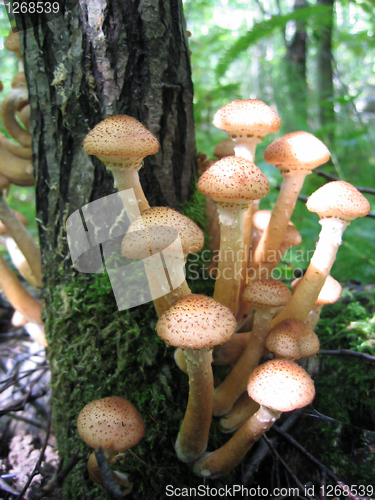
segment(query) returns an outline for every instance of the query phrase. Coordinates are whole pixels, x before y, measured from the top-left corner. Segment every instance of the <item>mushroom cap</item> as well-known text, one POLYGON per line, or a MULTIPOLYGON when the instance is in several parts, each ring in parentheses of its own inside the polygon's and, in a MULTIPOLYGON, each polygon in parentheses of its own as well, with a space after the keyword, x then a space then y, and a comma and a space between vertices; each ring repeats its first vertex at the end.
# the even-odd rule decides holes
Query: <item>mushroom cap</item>
POLYGON ((217 143, 214 149, 213 154, 215 157, 220 159, 227 156, 234 156, 235 154, 234 147, 234 143, 232 139, 231 138, 227 138, 217 143))
POLYGON ((338 218, 349 222, 357 218, 366 216, 370 210, 370 205, 367 199, 352 185, 344 181, 334 181, 325 184, 310 196, 306 204, 308 210, 312 212, 316 212, 320 218, 338 218))
POLYGON ((300 321, 295 319, 286 319, 270 330, 265 343, 267 349, 278 357, 296 360, 312 356, 318 353, 320 346, 318 337, 310 328, 300 321))
POLYGON ((311 171, 317 167, 327 162, 330 157, 330 153, 327 147, 318 139, 313 135, 307 132, 299 131, 287 134, 271 143, 266 149, 264 153, 264 158, 266 162, 272 164, 283 172, 287 172, 291 170, 306 170, 311 171))
POLYGON ((229 103, 218 110, 214 116, 213 123, 217 128, 224 130, 233 137, 237 135, 250 137, 255 136, 262 139, 269 133, 277 132, 281 125, 280 119, 276 112, 263 102, 255 99, 250 99, 246 100, 235 100, 229 103))
POLYGON ((8 36, 5 41, 4 45, 6 49, 13 52, 20 58, 22 57, 22 56, 20 48, 19 35, 17 31, 13 31, 11 30, 8 36))
POLYGON ((160 318, 156 326, 157 333, 164 341, 173 346, 191 349, 197 349, 212 348, 217 345, 227 342, 235 331, 236 327, 236 320, 230 310, 213 299, 202 295, 191 294, 172 305, 160 318))
POLYGON ((112 450, 116 452, 120 452, 136 445, 143 438, 145 431, 144 423, 140 415, 133 405, 128 401, 119 397, 107 397, 88 403, 81 411, 77 420, 77 429, 80 436, 90 447, 95 448, 100 446, 105 450, 112 450))
POLYGON ((210 196, 215 202, 230 204, 249 204, 251 201, 262 198, 269 192, 269 183, 267 178, 255 164, 248 160, 240 157, 230 156, 222 159, 216 162, 207 170, 203 173, 198 182, 198 188, 201 193, 210 196))
POLYGON ((154 207, 145 211, 131 224, 127 233, 123 238, 121 251, 126 257, 134 259, 142 259, 147 257, 151 254, 155 253, 168 247, 172 252, 178 231, 182 247, 182 250, 185 255, 199 251, 204 246, 204 235, 202 231, 191 219, 168 207, 154 207))
POLYGON ((120 160, 130 158, 143 158, 149 155, 155 154, 159 148, 159 143, 155 136, 143 125, 139 121, 132 117, 125 115, 118 115, 107 118, 95 126, 87 135, 84 140, 83 146, 87 154, 96 156, 104 162, 116 163, 120 167, 120 160))
POLYGON ((287 412, 298 408, 302 408, 311 403, 315 395, 315 391, 314 384, 311 378, 304 369, 295 363, 285 360, 271 360, 259 366, 253 371, 248 380, 247 390, 250 397, 259 404, 280 412, 287 412))
MULTIPOLYGON (((18 220, 25 226, 27 225, 27 220, 25 216, 21 213, 16 210, 13 210, 14 213, 18 220)), ((6 226, 0 221, 0 234, 6 234, 8 231, 6 226)))
MULTIPOLYGON (((335 303, 340 297, 342 290, 341 284, 330 275, 326 279, 324 284, 315 303, 315 305, 321 306, 335 303)), ((294 291, 297 287, 302 278, 298 278, 291 283, 292 290, 294 291)))
POLYGON ((275 308, 285 306, 290 300, 292 295, 291 292, 285 284, 278 280, 273 278, 266 278, 262 279, 256 280, 249 285, 245 287, 242 298, 243 300, 251 303, 256 308, 275 308))

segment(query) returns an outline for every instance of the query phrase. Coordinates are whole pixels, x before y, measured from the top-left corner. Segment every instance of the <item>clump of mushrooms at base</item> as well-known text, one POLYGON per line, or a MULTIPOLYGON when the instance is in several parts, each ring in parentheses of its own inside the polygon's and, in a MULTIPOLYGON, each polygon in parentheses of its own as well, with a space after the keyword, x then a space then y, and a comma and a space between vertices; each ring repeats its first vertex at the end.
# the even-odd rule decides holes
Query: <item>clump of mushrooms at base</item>
MULTIPOLYGON (((265 151, 265 160, 281 170, 284 181, 273 211, 263 217, 263 226, 254 230, 251 223, 260 201, 269 191, 269 181, 256 165, 255 148, 266 134, 278 132, 281 122, 275 111, 257 99, 230 102, 215 115, 214 124, 226 130, 234 142, 229 155, 210 165, 208 161, 198 183, 198 189, 216 204, 221 233, 217 273, 213 298, 193 294, 186 282, 154 301, 159 320, 156 327, 157 333, 167 344, 176 347, 175 358, 179 368, 188 374, 190 390, 185 415, 175 443, 177 458, 187 463, 196 475, 207 478, 216 478, 232 470, 264 432, 272 426, 281 414, 311 404, 315 394, 314 384, 310 376, 298 363, 298 359, 317 354, 320 342, 313 331, 322 305, 337 300, 340 290, 327 299, 322 290, 327 279, 332 289, 331 269, 345 229, 355 218, 366 216, 370 209, 368 201, 354 186, 342 181, 328 183, 311 195, 307 203, 308 210, 318 214, 322 228, 317 247, 306 272, 292 292, 285 285, 270 275, 286 250, 301 243, 301 236, 290 220, 304 180, 316 167, 328 161, 330 154, 325 145, 313 135, 303 131, 292 132, 274 141, 265 151), (215 451, 206 451, 212 416, 221 416, 220 425, 224 432, 235 432, 223 447, 215 451), (216 363, 229 364, 228 378, 215 388, 212 369, 216 363), (262 362, 262 355, 274 352, 274 360, 262 362)), ((188 253, 200 251, 203 244, 203 234, 196 224, 168 207, 149 207, 137 175, 143 156, 157 152, 157 140, 137 121, 129 117, 121 116, 106 119, 89 133, 85 143, 86 151, 99 157, 114 174, 118 187, 134 189, 141 214, 131 225, 123 240, 121 252, 129 258, 141 258, 163 250, 163 240, 173 255, 173 247, 161 228, 172 227, 181 239, 185 261, 188 253), (156 247, 151 242, 155 228, 161 231, 156 247), (138 147, 137 140, 149 144, 142 153, 138 147), (131 137, 130 146, 124 146, 127 136, 131 137), (132 127, 141 135, 143 139, 137 139, 132 127), (96 145, 96 131, 101 144, 96 145), (128 180, 119 182, 120 174, 128 180)), ((151 287, 156 278, 149 269, 147 276, 151 287)), ((211 215, 215 217, 215 211, 210 208, 211 215)))

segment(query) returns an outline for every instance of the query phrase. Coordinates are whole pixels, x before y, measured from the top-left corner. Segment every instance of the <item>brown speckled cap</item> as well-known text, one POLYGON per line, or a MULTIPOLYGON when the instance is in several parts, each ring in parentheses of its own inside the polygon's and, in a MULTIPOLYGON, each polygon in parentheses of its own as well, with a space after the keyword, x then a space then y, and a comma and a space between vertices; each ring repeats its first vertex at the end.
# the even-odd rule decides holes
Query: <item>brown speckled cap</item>
POLYGON ((267 349, 278 357, 296 360, 316 355, 318 353, 320 345, 318 337, 310 328, 300 321, 295 319, 286 319, 270 330, 266 340, 266 345, 267 349))
POLYGON ((285 284, 278 280, 273 278, 263 278, 255 281, 245 288, 242 298, 245 301, 249 302, 256 308, 275 308, 285 306, 291 298, 292 294, 285 284))
POLYGON ((215 163, 207 170, 203 173, 198 182, 198 188, 200 192, 211 197, 214 201, 223 203, 234 204, 244 204, 264 197, 269 191, 269 183, 267 178, 255 164, 248 160, 240 157, 230 156, 222 159, 215 163))
POLYGON ((315 394, 314 384, 311 378, 304 369, 295 363, 285 360, 271 360, 257 367, 252 373, 249 378, 247 387, 249 396, 258 403, 271 409, 282 412, 287 412, 298 408, 302 408, 309 404, 313 401, 315 394))
POLYGON ((176 238, 175 231, 177 230, 180 238, 183 254, 198 252, 203 247, 204 241, 204 235, 202 231, 191 219, 168 207, 153 207, 143 212, 130 226, 128 232, 124 237, 122 244, 122 254, 129 258, 135 259, 144 258, 150 255, 149 250, 153 249, 153 254, 158 247, 161 250, 172 244, 176 238), (150 232, 145 231, 145 228, 152 228, 150 232), (160 230, 156 226, 160 226, 160 230))
POLYGON ((159 336, 166 342, 172 346, 193 349, 213 348, 216 345, 220 345, 228 341, 236 329, 236 321, 230 310, 213 299, 202 295, 192 294, 180 300, 169 308, 160 318, 157 324, 156 329, 159 336))
POLYGON ((255 99, 247 100, 235 100, 229 103, 218 110, 214 116, 213 123, 217 128, 224 130, 232 137, 257 137, 262 140, 267 134, 277 132, 281 125, 280 119, 276 112, 263 102, 255 99))
POLYGON ((95 448, 100 446, 105 450, 112 450, 118 452, 125 450, 134 446, 141 440, 145 432, 144 422, 138 412, 130 402, 119 397, 107 397, 105 398, 93 401, 84 407, 79 414, 77 421, 77 429, 80 436, 90 447, 95 448))
POLYGON ((107 118, 95 126, 86 136, 83 145, 86 153, 96 156, 105 163, 109 162, 121 167, 121 159, 130 158, 143 158, 149 155, 155 154, 159 148, 159 144, 156 138, 147 128, 134 118, 126 115, 119 115, 107 118))
POLYGON ((370 205, 367 199, 352 185, 344 181, 335 181, 326 184, 313 193, 309 198, 306 204, 309 211, 317 213, 320 218, 339 218, 349 222, 357 218, 366 216, 370 210, 370 205))
POLYGON ((267 147, 264 153, 264 158, 266 162, 272 164, 282 171, 299 170, 306 170, 311 171, 317 167, 327 162, 330 157, 330 153, 326 146, 318 139, 313 135, 307 132, 301 131, 290 133, 276 140, 267 147))

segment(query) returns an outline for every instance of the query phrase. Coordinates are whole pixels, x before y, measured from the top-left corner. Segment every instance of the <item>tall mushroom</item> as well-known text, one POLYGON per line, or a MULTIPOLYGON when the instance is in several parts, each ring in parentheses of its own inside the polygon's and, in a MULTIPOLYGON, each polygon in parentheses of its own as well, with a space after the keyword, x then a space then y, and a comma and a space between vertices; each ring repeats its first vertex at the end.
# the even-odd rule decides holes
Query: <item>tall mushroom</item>
MULTIPOLYGON (((84 442, 92 448, 102 447, 106 457, 112 464, 115 460, 117 455, 134 446, 143 438, 145 431, 144 423, 140 415, 133 405, 128 401, 119 397, 112 396, 90 402, 81 411, 77 420, 77 427, 78 433, 84 442)), ((103 480, 94 453, 91 453, 88 463, 88 471, 91 480, 103 487, 103 480)), ((126 480, 123 475, 113 471, 113 478, 119 484, 131 487, 131 483, 126 480)))
POLYGON ((107 118, 95 126, 87 135, 84 141, 83 146, 86 152, 99 158, 112 173, 114 178, 115 186, 119 191, 133 189, 139 205, 139 209, 141 213, 150 207, 145 196, 139 180, 138 172, 141 167, 143 159, 147 156, 155 154, 159 148, 159 143, 155 136, 135 118, 125 115, 118 115, 107 118))
POLYGON ((193 470, 196 475, 205 478, 217 478, 231 471, 243 458, 253 445, 274 423, 280 417, 281 413, 291 411, 298 408, 302 408, 311 403, 315 395, 315 391, 313 381, 303 368, 292 362, 281 360, 272 360, 261 365, 253 371, 249 379, 247 388, 250 396, 254 401, 260 404, 260 408, 232 437, 227 443, 213 453, 207 453, 194 463, 193 470))
POLYGON ((287 304, 291 297, 291 292, 281 281, 271 278, 258 280, 245 288, 244 297, 255 309, 254 321, 252 333, 246 346, 235 366, 229 373, 226 378, 214 391, 214 408, 213 412, 216 417, 228 413, 236 401, 246 389, 247 380, 250 374, 258 365, 264 349, 265 340, 268 334, 270 325, 276 309, 287 304))
POLYGON ((217 279, 215 285, 214 299, 230 308, 234 315, 237 311, 240 293, 244 282, 249 252, 249 243, 251 227, 251 218, 247 217, 247 212, 253 201, 263 197, 269 192, 269 182, 262 172, 250 161, 242 158, 232 156, 223 158, 210 167, 200 178, 198 182, 198 188, 202 193, 211 197, 218 207, 220 227, 220 247, 217 279))
POLYGON ((306 272, 294 293, 291 300, 272 322, 272 327, 276 325, 285 319, 292 318, 305 322, 316 301, 335 260, 338 249, 341 244, 343 233, 350 222, 357 218, 366 216, 370 210, 370 205, 366 198, 352 185, 343 181, 335 181, 326 184, 311 195, 306 205, 309 210, 318 214, 320 218, 319 222, 322 227, 316 249, 306 272))
MULTIPOLYGON (((278 251, 282 242, 299 194, 306 176, 310 174, 317 167, 329 161, 330 154, 325 145, 312 134, 305 132, 293 132, 278 139, 266 148, 264 155, 265 160, 280 169, 283 180, 281 188, 268 225, 262 236, 254 253, 251 265, 256 271, 261 263, 266 262, 278 251)), ((260 277, 255 273, 252 279, 260 277)))
POLYGON ((213 377, 211 364, 212 358, 212 348, 229 340, 236 328, 235 318, 228 308, 208 297, 192 294, 179 301, 161 316, 156 327, 158 335, 170 345, 183 348, 187 363, 187 369, 189 377, 189 398, 184 418, 177 439, 175 446, 178 458, 185 463, 193 462, 203 454, 206 449, 212 416, 213 398, 213 377))
POLYGON ((255 99, 248 100, 235 100, 229 103, 218 110, 214 116, 213 123, 219 129, 225 130, 232 139, 234 143, 235 156, 242 157, 254 162, 256 145, 260 143, 265 136, 278 131, 281 124, 278 114, 262 101, 255 99))

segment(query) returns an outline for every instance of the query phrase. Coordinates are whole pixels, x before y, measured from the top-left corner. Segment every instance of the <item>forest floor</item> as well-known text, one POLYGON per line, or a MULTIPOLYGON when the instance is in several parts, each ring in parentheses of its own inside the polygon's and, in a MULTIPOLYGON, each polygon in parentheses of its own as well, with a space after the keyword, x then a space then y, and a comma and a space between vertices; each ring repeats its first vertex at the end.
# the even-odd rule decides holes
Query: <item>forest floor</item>
MULTIPOLYGON (((282 495, 274 498, 375 498, 375 357, 375 287, 349 283, 345 286, 340 302, 325 309, 316 331, 320 338, 322 353, 306 364, 315 381, 317 396, 312 405, 302 411, 286 414, 280 421, 245 459, 242 466, 243 485, 247 487, 287 488, 300 487, 300 495, 282 495)), ((46 499, 46 491, 64 478, 65 472, 59 470, 56 446, 51 428, 50 409, 49 371, 44 349, 31 339, 23 327, 14 327, 11 323, 13 309, 0 297, 0 429, 2 437, 0 447, 0 499, 46 499)))

